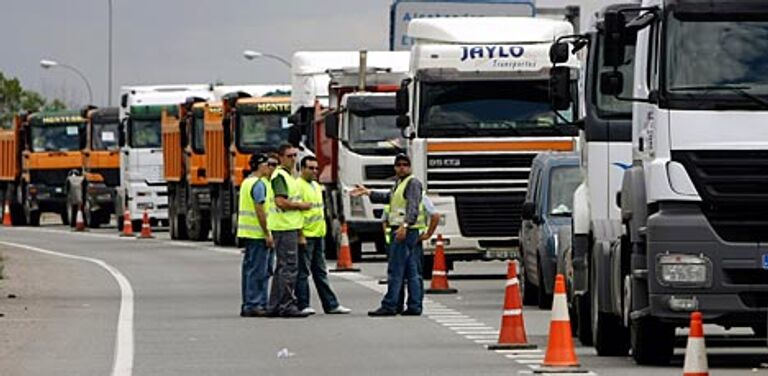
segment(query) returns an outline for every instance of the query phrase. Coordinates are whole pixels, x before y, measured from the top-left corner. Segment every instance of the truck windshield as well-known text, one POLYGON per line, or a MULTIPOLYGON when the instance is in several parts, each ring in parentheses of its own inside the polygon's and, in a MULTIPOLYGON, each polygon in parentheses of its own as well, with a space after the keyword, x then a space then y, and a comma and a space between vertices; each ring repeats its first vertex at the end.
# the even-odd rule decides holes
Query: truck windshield
POLYGON ((550 189, 548 214, 554 216, 570 216, 572 212, 573 202, 573 194, 576 189, 581 183, 581 174, 578 166, 562 166, 551 169, 549 187, 550 189))
POLYGON ((53 151, 76 151, 81 149, 81 134, 84 134, 85 123, 61 123, 57 124, 31 125, 31 132, 32 151, 36 152, 53 151))
POLYGON ((287 114, 267 113, 246 114, 238 115, 237 138, 237 146, 240 151, 253 153, 261 151, 270 146, 275 147, 288 138, 288 127, 287 114))
MULTIPOLYGON (((571 135, 575 133, 562 126, 555 126, 559 121, 551 108, 548 82, 544 80, 534 81, 488 81, 426 82, 422 83, 420 96, 421 106, 418 132, 420 137, 459 137, 496 136, 523 136, 530 137, 571 135)), ((567 117, 573 116, 565 112, 567 117)))
POLYGON ((665 77, 667 91, 677 99, 686 99, 697 102, 709 99, 720 104, 737 103, 750 106, 760 105, 760 97, 768 96, 768 14, 764 14, 758 19, 745 19, 719 15, 716 20, 709 16, 678 14, 669 15, 666 39, 666 62, 665 77))
POLYGON ((160 118, 156 119, 131 119, 130 124, 130 146, 134 148, 161 148, 161 127, 160 118))
POLYGON ((400 129, 396 127, 396 115, 387 113, 369 114, 358 114, 350 112, 348 119, 348 144, 351 150, 358 153, 366 155, 395 155, 403 151, 405 143, 402 137, 400 129))
POLYGON ((119 124, 116 122, 111 123, 92 123, 91 147, 93 150, 110 151, 118 150, 119 147, 118 142, 118 128, 119 124))
POLYGON ((193 150, 197 153, 204 153, 205 149, 205 134, 204 121, 203 114, 196 114, 193 119, 192 139, 191 145, 193 150))

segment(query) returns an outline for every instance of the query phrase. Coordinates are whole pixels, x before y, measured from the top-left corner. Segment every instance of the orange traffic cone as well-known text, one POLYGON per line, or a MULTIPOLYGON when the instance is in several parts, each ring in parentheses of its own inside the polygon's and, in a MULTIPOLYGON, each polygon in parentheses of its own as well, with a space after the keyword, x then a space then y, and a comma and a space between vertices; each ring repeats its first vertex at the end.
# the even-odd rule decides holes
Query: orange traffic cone
POLYGON ((521 297, 519 284, 520 282, 517 276, 517 264, 515 260, 508 263, 508 269, 506 285, 505 300, 503 310, 498 342, 497 344, 486 346, 490 350, 496 350, 505 349, 509 350, 522 349, 536 349, 536 345, 528 343, 524 324, 521 297))
POLYGON ((349 243, 348 232, 346 223, 342 223, 341 228, 341 238, 340 247, 337 256, 337 264, 335 269, 331 269, 330 272, 358 272, 361 270, 359 268, 355 268, 353 265, 349 243))
POLYGON ((10 205, 8 200, 6 200, 4 204, 3 215, 2 222, 3 226, 8 226, 8 227, 12 226, 12 221, 10 209, 10 205))
POLYGON ((450 294, 457 293, 457 290, 449 287, 448 280, 448 275, 445 258, 442 234, 438 234, 436 244, 431 283, 430 288, 426 290, 426 293, 431 294, 450 294))
POLYGON ((701 312, 691 312, 690 330, 686 350, 684 363, 683 376, 709 376, 708 363, 703 328, 703 318, 701 312))
POLYGON ((84 219, 83 213, 83 209, 82 204, 77 212, 75 226, 73 231, 79 232, 83 232, 86 231, 86 225, 84 219))
POLYGON ((556 276, 548 344, 545 357, 541 369, 541 373, 554 372, 575 372, 586 372, 588 371, 579 369, 579 363, 575 353, 568 310, 564 277, 561 273, 556 276))
POLYGON ((146 208, 143 214, 143 219, 141 231, 138 237, 140 239, 145 239, 154 238, 154 236, 152 235, 150 223, 148 212, 147 213, 146 208))
POLYGON ((130 212, 129 210, 125 210, 124 214, 123 223, 123 231, 120 236, 123 237, 132 237, 134 236, 132 228, 132 224, 131 219, 130 212))

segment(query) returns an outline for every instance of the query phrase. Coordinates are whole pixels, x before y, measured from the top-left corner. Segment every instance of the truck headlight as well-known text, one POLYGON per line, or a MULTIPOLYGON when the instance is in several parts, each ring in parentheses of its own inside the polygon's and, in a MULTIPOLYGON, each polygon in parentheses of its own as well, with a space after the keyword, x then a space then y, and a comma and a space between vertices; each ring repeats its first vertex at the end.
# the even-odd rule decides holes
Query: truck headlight
POLYGON ((703 255, 675 254, 664 254, 657 257, 657 279, 662 285, 671 286, 708 287, 711 283, 711 277, 712 271, 711 261, 703 255))
POLYGON ((350 208, 351 216, 356 217, 364 217, 365 215, 365 210, 362 197, 350 197, 350 208))

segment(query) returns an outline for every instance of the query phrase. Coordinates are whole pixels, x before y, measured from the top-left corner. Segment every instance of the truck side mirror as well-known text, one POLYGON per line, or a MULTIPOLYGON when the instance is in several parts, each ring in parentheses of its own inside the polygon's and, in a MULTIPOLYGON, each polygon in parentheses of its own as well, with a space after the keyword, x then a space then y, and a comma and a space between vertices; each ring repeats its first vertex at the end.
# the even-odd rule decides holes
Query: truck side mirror
POLYGON ((605 43, 603 51, 603 65, 606 66, 616 67, 624 65, 626 43, 625 45, 626 20, 624 15, 617 11, 607 12, 604 16, 604 21, 605 43))
POLYGON ((332 112, 324 117, 324 121, 325 129, 325 133, 326 137, 334 139, 339 139, 339 125, 338 116, 342 115, 334 112, 332 112))
POLYGON ((404 114, 401 114, 397 116, 396 121, 396 126, 401 129, 404 129, 410 126, 410 120, 409 116, 404 114))
POLYGON ((534 203, 530 201, 525 201, 522 206, 521 215, 523 220, 533 220, 535 215, 535 205, 534 203))
POLYGON ((407 115, 409 108, 409 101, 410 103, 409 97, 408 86, 403 84, 396 94, 396 113, 400 115, 407 115))
POLYGON ((128 95, 127 93, 123 93, 121 97, 120 104, 122 108, 126 108, 127 106, 128 99, 128 95))
POLYGON ((570 68, 566 67, 555 67, 551 69, 550 80, 550 96, 553 109, 557 111, 561 111, 568 110, 571 106, 572 101, 571 90, 571 85, 570 68))
POLYGON ((602 94, 612 96, 617 96, 621 94, 624 86, 623 77, 622 73, 617 71, 610 71, 601 73, 600 78, 600 90, 602 94))
POLYGON ((126 143, 126 131, 127 117, 120 122, 120 123, 118 127, 118 144, 120 147, 124 147, 126 143))
POLYGON ((568 62, 569 58, 569 44, 565 42, 557 42, 550 47, 549 54, 550 61, 554 64, 559 64, 568 62))

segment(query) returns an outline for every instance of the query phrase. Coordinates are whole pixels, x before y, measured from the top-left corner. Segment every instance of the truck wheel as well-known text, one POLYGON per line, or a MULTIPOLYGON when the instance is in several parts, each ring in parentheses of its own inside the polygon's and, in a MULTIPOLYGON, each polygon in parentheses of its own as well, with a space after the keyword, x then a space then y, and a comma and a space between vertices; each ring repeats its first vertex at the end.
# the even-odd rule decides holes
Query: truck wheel
POLYGON ((131 220, 132 228, 134 234, 138 234, 141 232, 142 224, 143 220, 131 220))
POLYGON ((590 296, 592 342, 597 352, 598 356, 623 356, 627 355, 628 345, 627 331, 621 321, 620 317, 606 312, 600 312, 599 307, 599 303, 598 282, 596 268, 597 263, 593 255, 590 271, 590 282, 589 286, 590 296))
POLYGON ((232 232, 232 225, 229 210, 229 200, 226 196, 230 193, 223 188, 216 197, 214 201, 215 203, 215 207, 213 211, 214 217, 214 221, 213 225, 214 229, 214 238, 213 240, 216 245, 220 245, 227 246, 234 245, 234 238, 232 232))
POLYGON ((541 309, 552 309, 553 295, 546 292, 545 284, 544 279, 544 275, 542 271, 542 265, 541 260, 542 259, 538 258, 537 266, 538 282, 537 295, 538 307, 541 309))
POLYGON ((99 228, 102 218, 101 220, 102 215, 100 210, 93 211, 92 205, 86 198, 84 205, 84 218, 86 225, 90 228, 95 229, 99 228))
POLYGON ((582 295, 574 295, 572 301, 573 312, 574 312, 572 320, 576 325, 576 335, 582 344, 586 346, 590 346, 593 345, 590 308, 591 301, 590 303, 589 291, 582 295))
POLYGON ((333 231, 328 231, 325 237, 325 256, 326 260, 337 260, 337 250, 338 244, 337 239, 334 235, 333 231))
POLYGON ((661 322, 657 319, 653 317, 643 317, 631 322, 631 340, 632 356, 636 363, 640 365, 665 365, 669 363, 674 351, 674 345, 675 327, 661 322))
POLYGON ((36 227, 40 225, 40 210, 34 210, 29 206, 29 202, 25 200, 23 207, 24 214, 25 220, 27 225, 36 227))
POLYGON ((184 225, 189 239, 196 241, 204 241, 208 239, 210 228, 210 220, 199 209, 196 202, 191 202, 187 209, 184 225))

